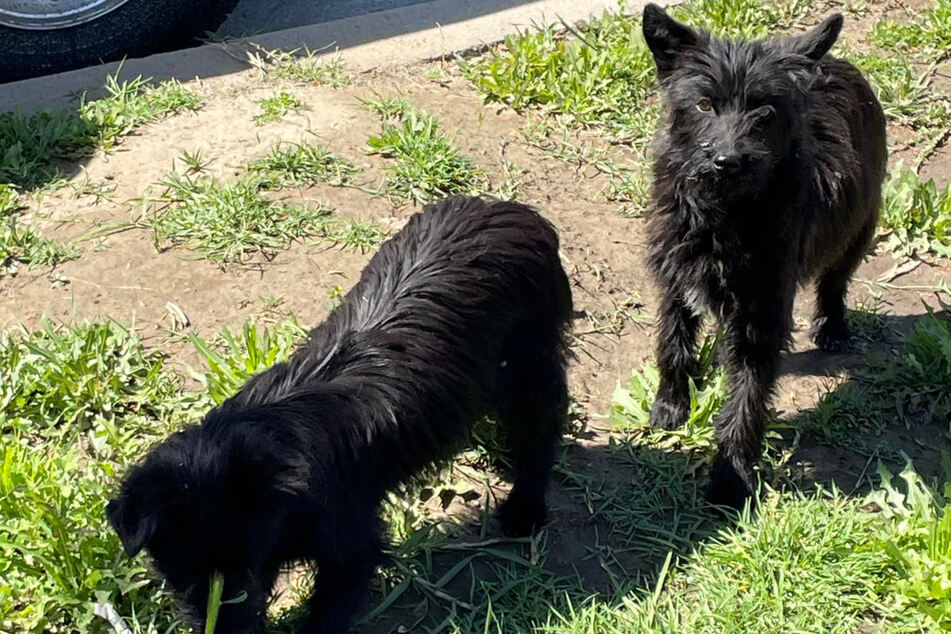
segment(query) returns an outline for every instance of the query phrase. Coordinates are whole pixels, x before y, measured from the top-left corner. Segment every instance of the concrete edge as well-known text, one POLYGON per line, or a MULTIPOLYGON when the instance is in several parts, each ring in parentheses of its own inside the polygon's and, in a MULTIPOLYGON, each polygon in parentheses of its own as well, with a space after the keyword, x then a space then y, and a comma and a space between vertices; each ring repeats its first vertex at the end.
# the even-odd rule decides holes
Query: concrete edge
MULTIPOLYGON (((256 46, 269 50, 307 49, 337 55, 351 69, 359 72, 381 67, 405 65, 450 56, 458 52, 477 50, 500 41, 516 29, 554 24, 563 21, 574 24, 619 7, 618 0, 540 0, 512 7, 512 0, 484 0, 478 12, 457 0, 433 0, 425 3, 307 26, 261 34, 251 37, 112 63, 0 85, 0 112, 18 109, 26 113, 74 104, 77 96, 85 92, 95 95, 102 90, 108 75, 119 73, 121 77, 149 76, 158 81, 173 78, 184 81, 200 78, 205 84, 213 84, 216 78, 251 68, 247 54, 256 46)), ((626 0, 624 6, 627 11, 638 11, 647 0, 626 0)))

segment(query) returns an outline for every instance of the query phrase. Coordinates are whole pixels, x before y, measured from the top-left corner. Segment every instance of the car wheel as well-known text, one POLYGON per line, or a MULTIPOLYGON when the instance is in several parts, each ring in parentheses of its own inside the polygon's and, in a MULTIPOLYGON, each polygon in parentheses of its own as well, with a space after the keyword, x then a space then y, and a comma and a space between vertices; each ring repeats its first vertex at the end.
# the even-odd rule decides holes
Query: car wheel
POLYGON ((130 56, 139 56, 196 43, 198 38, 219 25, 238 0, 0 0, 0 83, 68 70, 130 56))

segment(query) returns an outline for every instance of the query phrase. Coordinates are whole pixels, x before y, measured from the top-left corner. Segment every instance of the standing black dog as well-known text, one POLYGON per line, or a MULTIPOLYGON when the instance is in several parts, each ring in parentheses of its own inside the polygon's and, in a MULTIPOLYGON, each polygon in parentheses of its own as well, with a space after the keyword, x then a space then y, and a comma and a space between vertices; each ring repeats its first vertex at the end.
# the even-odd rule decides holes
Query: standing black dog
POLYGON ((791 333, 793 302, 797 285, 817 279, 817 311, 811 334, 819 347, 833 352, 847 348, 849 338, 844 302, 848 281, 864 256, 875 231, 886 164, 885 115, 867 82, 853 65, 826 54, 841 32, 842 16, 834 15, 804 35, 769 41, 732 41, 694 30, 672 19, 656 4, 645 7, 642 31, 654 58, 666 101, 665 119, 655 145, 654 198, 650 227, 649 267, 664 291, 659 323, 658 360, 662 380, 650 419, 656 427, 673 428, 684 423, 689 407, 688 377, 696 376, 695 346, 702 312, 712 311, 724 329, 730 397, 715 422, 719 453, 712 467, 710 501, 739 509, 754 491, 754 466, 761 456, 767 405, 777 374, 779 359, 791 333))
POLYGON ((204 618, 209 576, 218 570, 225 578, 224 598, 247 593, 244 602, 223 605, 218 624, 220 633, 261 631, 269 593, 282 564, 298 560, 314 561, 318 569, 304 632, 343 633, 380 558, 379 505, 386 491, 436 461, 447 459, 466 443, 471 426, 484 415, 495 415, 508 437, 515 476, 513 490, 499 512, 505 531, 524 535, 545 522, 547 482, 568 404, 565 369, 572 304, 569 282, 560 263, 556 231, 537 212, 518 203, 456 197, 427 207, 378 251, 342 303, 290 359, 249 380, 238 393, 207 414, 202 423, 170 436, 130 470, 117 498, 108 504, 108 517, 130 555, 146 548, 194 623, 204 618))

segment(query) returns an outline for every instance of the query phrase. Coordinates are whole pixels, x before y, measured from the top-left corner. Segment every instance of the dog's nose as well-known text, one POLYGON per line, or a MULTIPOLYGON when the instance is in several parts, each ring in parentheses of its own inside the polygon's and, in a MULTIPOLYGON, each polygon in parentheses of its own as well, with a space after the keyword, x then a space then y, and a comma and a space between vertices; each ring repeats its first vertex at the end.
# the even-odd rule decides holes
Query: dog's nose
POLYGON ((735 154, 721 154, 716 155, 713 160, 714 165, 717 170, 720 171, 730 172, 737 171, 741 165, 741 159, 739 155, 735 154))

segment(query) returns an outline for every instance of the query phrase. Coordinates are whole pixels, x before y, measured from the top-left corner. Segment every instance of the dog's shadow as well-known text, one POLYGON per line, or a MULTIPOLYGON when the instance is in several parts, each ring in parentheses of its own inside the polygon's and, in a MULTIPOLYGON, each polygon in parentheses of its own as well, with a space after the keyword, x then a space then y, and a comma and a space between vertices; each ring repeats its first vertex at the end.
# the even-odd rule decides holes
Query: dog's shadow
MULTIPOLYGON (((832 486, 849 495, 861 495, 878 482, 876 464, 880 461, 893 470, 900 470, 909 458, 924 479, 935 479, 943 474, 942 457, 951 449, 948 441, 951 400, 948 388, 938 388, 938 393, 920 393, 921 385, 915 382, 941 381, 940 376, 929 377, 926 367, 918 380, 903 378, 899 369, 909 363, 927 363, 926 359, 908 359, 917 353, 908 343, 928 320, 951 327, 951 311, 942 310, 930 313, 897 316, 849 311, 856 349, 847 354, 830 355, 814 349, 784 355, 782 373, 796 377, 829 377, 827 386, 814 407, 781 417, 784 441, 795 450, 788 463, 794 481, 832 486)), ((935 354, 943 355, 936 342, 930 344, 935 354)))
MULTIPOLYGON (((652 589, 670 557, 685 556, 730 522, 706 503, 704 493, 710 456, 679 450, 666 450, 625 442, 621 435, 582 434, 565 441, 550 490, 550 523, 532 539, 514 540, 502 538, 497 521, 487 523, 483 498, 470 506, 471 513, 452 514, 458 522, 448 535, 433 531, 408 548, 406 543, 393 544, 371 591, 363 617, 352 631, 369 633, 469 631, 530 632, 533 624, 555 623, 593 597, 609 609, 652 589)), ((816 406, 781 420, 783 439, 773 441, 774 448, 794 450, 782 473, 764 471, 774 489, 788 486, 803 490, 833 485, 846 494, 861 495, 875 480, 875 459, 880 459, 894 469, 902 466, 902 452, 914 456, 916 468, 927 478, 940 472, 942 451, 948 450, 947 423, 920 416, 887 422, 873 436, 862 426, 840 428, 839 435, 814 427, 832 408, 849 406, 849 394, 863 379, 843 379, 816 406)), ((856 331, 859 351, 838 356, 810 350, 784 355, 783 374, 821 377, 862 372, 869 355, 902 355, 902 337, 914 331, 922 315, 896 317, 853 313, 854 322, 874 325, 873 329, 856 331)), ((270 628, 270 632, 292 632, 302 612, 293 609, 270 628)), ((491 508, 504 498, 504 490, 498 489, 491 508)), ((951 324, 951 316, 945 311, 934 316, 951 324)))

